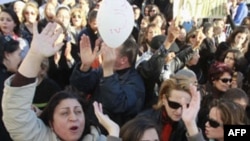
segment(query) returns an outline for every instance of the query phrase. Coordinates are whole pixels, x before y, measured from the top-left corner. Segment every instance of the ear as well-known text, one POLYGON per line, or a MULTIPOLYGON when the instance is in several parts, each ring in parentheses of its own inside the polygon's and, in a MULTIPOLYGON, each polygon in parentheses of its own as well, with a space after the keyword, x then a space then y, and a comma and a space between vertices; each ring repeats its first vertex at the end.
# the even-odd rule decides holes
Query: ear
POLYGON ((128 57, 127 56, 123 56, 122 58, 121 56, 121 64, 125 64, 128 63, 128 57))
POLYGON ((161 97, 161 101, 164 106, 167 102, 166 96, 164 95, 162 96, 161 97))
POLYGON ((7 52, 4 52, 4 57, 6 60, 10 60, 9 59, 11 56, 11 54, 7 52))

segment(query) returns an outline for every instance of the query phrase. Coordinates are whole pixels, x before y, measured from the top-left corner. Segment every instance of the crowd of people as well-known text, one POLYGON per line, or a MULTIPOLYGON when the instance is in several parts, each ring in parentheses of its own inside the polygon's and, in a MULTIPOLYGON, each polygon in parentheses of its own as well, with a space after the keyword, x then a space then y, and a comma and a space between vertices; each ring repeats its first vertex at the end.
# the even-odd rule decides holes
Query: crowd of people
MULTIPOLYGON (((250 125, 250 107, 249 103, 250 93, 250 18, 245 0, 229 0, 227 4, 223 5, 227 14, 223 18, 205 19, 190 18, 187 22, 181 16, 173 17, 173 4, 171 0, 128 0, 134 13, 134 26, 130 36, 118 48, 110 48, 101 38, 98 32, 97 17, 98 12, 103 0, 18 0, 0 6, 0 98, 1 102, 0 111, 0 139, 6 141, 143 141, 205 141, 209 140, 224 141, 224 125, 250 125)), ((104 17, 109 20, 113 17, 104 17)))

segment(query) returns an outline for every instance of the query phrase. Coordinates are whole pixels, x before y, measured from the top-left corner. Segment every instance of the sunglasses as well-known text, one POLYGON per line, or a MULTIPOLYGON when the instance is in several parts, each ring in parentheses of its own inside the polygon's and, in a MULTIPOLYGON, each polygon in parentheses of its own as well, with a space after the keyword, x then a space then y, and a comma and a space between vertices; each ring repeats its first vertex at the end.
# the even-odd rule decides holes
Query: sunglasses
POLYGON ((224 83, 229 83, 227 82, 231 83, 232 82, 232 78, 228 79, 229 78, 220 78, 222 79, 218 79, 220 80, 224 83))
MULTIPOLYGON (((182 109, 182 105, 176 102, 170 101, 168 98, 167 101, 170 108, 175 109, 179 109, 181 107, 182 109)), ((187 108, 189 105, 190 104, 187 104, 187 108)))
POLYGON ((81 18, 81 16, 79 15, 73 15, 72 18, 81 18))
POLYGON ((35 12, 30 12, 26 11, 25 14, 26 15, 30 15, 28 14, 32 15, 35 15, 35 12))
POLYGON ((190 38, 195 38, 197 36, 195 35, 191 35, 190 38))
POLYGON ((222 125, 218 122, 208 117, 207 120, 207 121, 211 127, 216 128, 222 125))

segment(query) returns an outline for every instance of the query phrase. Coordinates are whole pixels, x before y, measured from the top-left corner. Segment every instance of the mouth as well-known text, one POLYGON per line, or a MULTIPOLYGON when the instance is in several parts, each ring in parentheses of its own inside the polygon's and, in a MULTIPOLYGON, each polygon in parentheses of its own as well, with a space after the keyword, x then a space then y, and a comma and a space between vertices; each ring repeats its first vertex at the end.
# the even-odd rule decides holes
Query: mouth
POLYGON ((76 132, 78 131, 79 127, 77 126, 72 126, 70 129, 70 131, 75 133, 76 132))

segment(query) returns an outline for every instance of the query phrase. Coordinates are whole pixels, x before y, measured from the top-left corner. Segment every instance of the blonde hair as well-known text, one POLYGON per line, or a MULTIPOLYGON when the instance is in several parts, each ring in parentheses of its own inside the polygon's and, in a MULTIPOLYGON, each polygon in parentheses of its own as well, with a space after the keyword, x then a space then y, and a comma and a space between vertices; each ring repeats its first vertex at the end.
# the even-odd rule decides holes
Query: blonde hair
POLYGON ((25 13, 28 7, 32 7, 33 8, 35 13, 37 16, 36 20, 38 21, 39 19, 39 12, 37 3, 30 1, 32 2, 28 2, 26 3, 24 8, 23 9, 22 14, 23 18, 23 22, 26 22, 25 15, 25 13))
POLYGON ((75 13, 79 13, 82 19, 81 26, 81 28, 85 27, 87 24, 87 20, 85 19, 87 19, 84 13, 85 12, 81 10, 83 9, 78 8, 74 7, 76 8, 71 9, 71 15, 70 13, 71 21, 71 25, 72 23, 72 17, 73 17, 75 13))
POLYGON ((159 93, 157 105, 156 103, 153 107, 155 109, 159 109, 163 106, 162 99, 164 95, 166 98, 170 97, 170 94, 172 90, 177 90, 184 91, 191 95, 189 88, 190 84, 192 83, 190 79, 187 77, 183 75, 179 74, 178 75, 174 74, 176 75, 172 75, 171 74, 170 79, 165 80, 161 85, 159 93))

